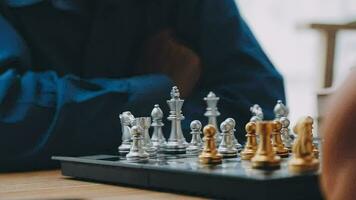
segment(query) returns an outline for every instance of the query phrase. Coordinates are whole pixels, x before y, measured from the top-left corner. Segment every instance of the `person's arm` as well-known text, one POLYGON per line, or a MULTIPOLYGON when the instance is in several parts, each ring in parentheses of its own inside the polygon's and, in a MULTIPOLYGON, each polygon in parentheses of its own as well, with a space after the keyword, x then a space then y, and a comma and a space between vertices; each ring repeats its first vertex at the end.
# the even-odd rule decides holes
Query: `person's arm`
POLYGON ((327 199, 333 200, 334 199, 351 200, 355 198, 356 190, 356 144, 355 146, 356 138, 356 88, 356 70, 354 69, 350 74, 348 78, 330 102, 328 111, 322 124, 321 132, 324 139, 322 157, 322 173, 321 177, 322 187, 327 199))
POLYGON ((238 123, 239 138, 245 140, 243 127, 250 117, 249 107, 256 103, 264 109, 265 119, 273 119, 273 107, 278 99, 285 101, 283 79, 266 56, 241 16, 233 0, 183 0, 178 2, 178 15, 176 27, 177 38, 197 53, 200 59, 202 72, 198 85, 187 100, 184 108, 189 115, 185 121, 185 128, 188 130, 190 119, 201 119, 207 122, 203 115, 205 108, 205 103, 202 98, 207 95, 210 90, 215 92, 220 97, 219 108, 221 113, 220 122, 227 117, 234 117, 238 123))

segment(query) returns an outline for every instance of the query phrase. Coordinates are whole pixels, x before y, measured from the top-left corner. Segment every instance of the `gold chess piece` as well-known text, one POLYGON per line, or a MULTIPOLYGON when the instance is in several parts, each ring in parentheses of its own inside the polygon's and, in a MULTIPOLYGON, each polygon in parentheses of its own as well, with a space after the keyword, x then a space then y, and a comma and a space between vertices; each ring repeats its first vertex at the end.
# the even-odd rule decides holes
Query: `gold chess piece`
POLYGON ((256 131, 256 123, 254 122, 250 122, 246 124, 245 129, 247 134, 245 135, 247 138, 247 142, 246 140, 245 146, 241 153, 240 153, 242 161, 243 160, 250 160, 255 154, 257 150, 257 146, 256 131))
POLYGON ((218 153, 216 146, 215 139, 216 130, 214 126, 209 124, 210 125, 205 126, 203 130, 204 136, 204 145, 202 153, 199 156, 199 162, 203 164, 220 164, 222 161, 222 155, 218 153))
POLYGON ((314 154, 312 135, 311 133, 312 131, 313 119, 308 116, 300 119, 294 127, 294 131, 297 135, 296 141, 294 143, 292 150, 293 154, 292 158, 289 162, 289 168, 291 171, 299 173, 304 172, 314 171, 318 170, 319 166, 319 162, 316 158, 314 154))
POLYGON ((276 153, 279 156, 284 158, 289 156, 289 152, 288 148, 286 148, 282 140, 281 134, 282 124, 279 120, 274 120, 272 126, 272 139, 273 149, 276 153))
POLYGON ((276 155, 273 149, 271 141, 271 135, 273 126, 273 122, 269 121, 258 121, 256 124, 256 131, 259 136, 259 141, 258 148, 254 157, 251 158, 252 166, 253 168, 264 169, 272 169, 279 168, 281 159, 278 155, 276 155))

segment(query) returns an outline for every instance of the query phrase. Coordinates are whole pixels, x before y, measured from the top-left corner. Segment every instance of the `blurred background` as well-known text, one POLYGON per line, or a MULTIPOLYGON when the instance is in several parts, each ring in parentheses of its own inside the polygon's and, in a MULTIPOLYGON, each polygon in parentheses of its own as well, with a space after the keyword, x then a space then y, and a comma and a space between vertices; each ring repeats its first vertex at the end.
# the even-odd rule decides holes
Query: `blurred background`
POLYGON ((351 67, 356 66, 356 0, 292 0, 288 1, 282 0, 236 0, 242 14, 259 41, 261 45, 272 61, 285 78, 287 98, 287 103, 290 109, 290 118, 293 124, 301 115, 310 115, 316 118, 322 114, 323 98, 330 91, 322 88, 329 88, 331 83, 325 84, 324 78, 326 65, 333 65, 334 72, 332 75, 331 87, 336 87, 343 81, 351 67), (335 46, 333 47, 333 37, 326 37, 327 33, 332 36, 333 31, 335 34, 335 46), (326 57, 327 48, 329 44, 329 52, 326 57), (334 50, 334 61, 332 54, 332 50, 334 50))

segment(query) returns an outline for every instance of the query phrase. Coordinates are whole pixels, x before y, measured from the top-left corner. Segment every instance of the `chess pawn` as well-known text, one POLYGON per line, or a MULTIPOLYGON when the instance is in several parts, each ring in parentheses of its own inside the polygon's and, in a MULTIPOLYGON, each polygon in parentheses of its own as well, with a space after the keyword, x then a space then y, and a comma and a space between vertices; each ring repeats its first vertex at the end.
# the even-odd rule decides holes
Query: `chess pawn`
POLYGON ((286 149, 287 147, 290 152, 292 147, 294 137, 291 133, 289 129, 290 122, 288 118, 286 117, 282 117, 281 116, 280 121, 282 125, 281 133, 283 144, 284 142, 286 149))
POLYGON ((127 161, 132 162, 147 162, 149 159, 149 154, 144 150, 143 143, 143 130, 141 127, 137 126, 133 126, 130 131, 132 136, 132 144, 129 153, 126 155, 127 161))
POLYGON ((203 131, 204 135, 204 145, 202 153, 199 156, 199 162, 203 164, 220 164, 222 161, 222 155, 219 154, 216 148, 216 144, 215 139, 216 130, 214 126, 209 124, 208 125, 204 127, 203 131))
POLYGON ((192 155, 197 155, 201 152, 202 146, 202 140, 200 135, 202 134, 201 130, 202 126, 201 122, 198 120, 193 120, 190 125, 192 138, 190 143, 187 148, 187 154, 192 155))
POLYGON ((184 154, 186 153, 186 149, 188 145, 184 137, 181 126, 181 120, 184 120, 184 117, 181 111, 183 106, 184 100, 180 99, 180 94, 178 89, 175 85, 171 91, 171 99, 166 101, 170 109, 170 114, 167 119, 171 121, 171 130, 169 138, 167 143, 164 148, 165 153, 170 154, 184 154))
POLYGON ((289 111, 288 107, 285 106, 281 100, 278 100, 274 108, 275 119, 280 119, 282 117, 287 117, 289 113, 289 111))
POLYGON ((281 133, 282 125, 280 121, 278 120, 274 120, 272 126, 272 140, 273 148, 277 155, 284 158, 289 156, 289 152, 288 148, 285 147, 284 144, 282 140, 281 133))
POLYGON ((260 143, 258 144, 258 148, 254 157, 251 158, 252 166, 253 168, 262 169, 272 169, 279 168, 281 159, 278 155, 277 156, 273 150, 273 149, 271 141, 272 126, 273 122, 267 121, 261 121, 256 123, 256 133, 259 135, 260 139, 260 143))
POLYGON ((140 126, 143 130, 143 147, 150 157, 155 157, 157 154, 157 148, 153 146, 153 144, 150 138, 149 131, 149 130, 151 123, 151 118, 149 117, 140 117, 135 119, 135 125, 140 126))
POLYGON ((312 130, 313 118, 309 117, 304 117, 299 120, 295 126, 294 130, 297 135, 297 137, 293 145, 292 153, 293 151, 292 157, 288 164, 291 171, 299 173, 306 172, 314 171, 318 170, 319 166, 319 161, 315 157, 313 150, 313 139, 311 134, 312 130))
POLYGON ((128 111, 126 111, 119 115, 122 131, 122 143, 118 148, 119 155, 121 155, 123 156, 130 152, 131 144, 131 139, 130 128, 131 124, 134 120, 135 119, 133 115, 128 111))
POLYGON ((153 146, 159 149, 160 148, 164 147, 165 143, 166 145, 166 140, 164 136, 162 130, 162 128, 164 125, 163 121, 162 123, 163 113, 158 104, 157 104, 153 106, 155 107, 154 108, 151 113, 152 121, 151 127, 153 127, 153 133, 151 139, 153 146))
POLYGON ((256 131, 256 123, 254 122, 248 122, 245 127, 247 140, 244 148, 240 154, 242 160, 250 160, 255 154, 257 150, 257 146, 256 131))
POLYGON ((222 139, 218 149, 218 151, 223 157, 224 158, 230 158, 237 157, 237 150, 235 145, 233 142, 233 135, 232 137, 233 132, 233 128, 234 128, 231 123, 229 123, 226 121, 225 121, 221 123, 220 128, 222 132, 222 139))
POLYGON ((220 98, 215 95, 216 94, 212 92, 208 92, 210 93, 203 99, 206 101, 207 106, 206 111, 204 114, 204 116, 208 117, 208 124, 210 124, 214 126, 216 128, 217 132, 215 136, 215 137, 217 144, 219 144, 221 140, 221 134, 219 131, 217 123, 217 117, 220 116, 220 113, 217 108, 217 104, 220 98))
POLYGON ((234 128, 231 130, 232 138, 233 142, 237 150, 241 150, 242 146, 238 141, 237 138, 236 138, 234 133, 236 130, 235 128, 236 124, 235 120, 232 118, 228 118, 224 121, 228 121, 226 122, 232 125, 231 126, 234 128))

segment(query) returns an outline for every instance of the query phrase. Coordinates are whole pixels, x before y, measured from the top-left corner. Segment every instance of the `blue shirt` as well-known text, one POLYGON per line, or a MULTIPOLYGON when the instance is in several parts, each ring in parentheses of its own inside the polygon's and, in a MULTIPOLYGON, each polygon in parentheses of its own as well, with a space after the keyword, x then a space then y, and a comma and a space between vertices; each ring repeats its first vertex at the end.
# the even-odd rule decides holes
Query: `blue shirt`
MULTIPOLYGON (((220 122, 229 116, 237 120, 237 136, 240 141, 245 140, 244 126, 250 117, 249 107, 256 103, 263 107, 266 120, 273 118, 273 107, 278 99, 285 100, 283 84, 283 79, 266 56, 241 16, 233 0, 146 0, 94 1, 93 6, 80 0, 46 0, 2 0, 0 15, 0 154, 1 160, 0 169, 7 170, 47 168, 57 165, 49 159, 51 155, 86 155, 108 151, 116 152, 121 139, 120 124, 118 114, 129 109, 136 116, 149 116, 154 104, 159 103, 167 118, 168 109, 165 101, 170 98, 169 93, 174 81, 164 74, 137 74, 135 60, 139 52, 138 47, 148 36, 166 28, 172 29, 179 40, 197 53, 203 66, 201 76, 191 95, 186 98, 183 111, 186 118, 182 123, 185 136, 189 139, 189 123, 196 118, 206 124, 204 96, 213 90, 219 98, 220 122)), ((165 121, 165 136, 169 134, 170 123, 165 121)))

